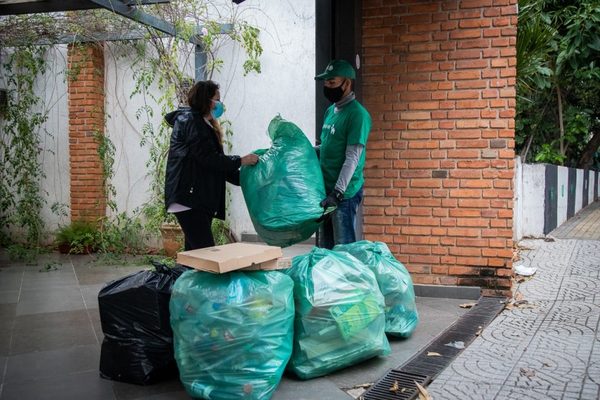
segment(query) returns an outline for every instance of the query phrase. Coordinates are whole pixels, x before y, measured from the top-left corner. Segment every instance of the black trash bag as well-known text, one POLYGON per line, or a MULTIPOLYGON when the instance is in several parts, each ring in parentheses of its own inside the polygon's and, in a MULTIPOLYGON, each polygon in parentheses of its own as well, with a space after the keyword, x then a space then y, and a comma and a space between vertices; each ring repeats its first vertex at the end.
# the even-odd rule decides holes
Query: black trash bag
POLYGON ((102 344, 100 362, 100 374, 102 378, 143 385, 178 376, 178 369, 174 358, 173 335, 170 323, 169 304, 172 287, 178 277, 189 268, 180 265, 171 268, 163 264, 152 262, 156 270, 144 270, 108 283, 99 293, 98 298, 101 325, 105 337, 102 344))

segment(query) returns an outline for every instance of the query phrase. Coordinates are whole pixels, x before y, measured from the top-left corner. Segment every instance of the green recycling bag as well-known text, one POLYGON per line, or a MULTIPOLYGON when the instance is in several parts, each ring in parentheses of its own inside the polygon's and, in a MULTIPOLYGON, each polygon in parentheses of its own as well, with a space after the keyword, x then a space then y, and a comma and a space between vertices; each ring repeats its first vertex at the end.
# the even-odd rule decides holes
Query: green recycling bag
POLYGON ((385 299, 385 309, 386 321, 385 332, 391 335, 406 338, 412 334, 418 324, 419 318, 416 306, 414 288, 410 275, 402 263, 397 261, 384 242, 371 242, 366 240, 353 243, 334 246, 333 250, 347 252, 368 266, 375 274, 380 289, 385 299))
POLYGON ((234 399, 262 400, 270 398, 278 385, 292 352, 294 315, 293 282, 286 274, 276 271, 233 272, 225 274, 215 274, 197 271, 186 271, 174 284, 170 301, 170 319, 174 337, 174 351, 181 381, 189 395, 195 398, 227 400, 234 399))
POLYGON ((309 238, 317 229, 319 225, 316 221, 322 216, 323 210, 319 204, 325 197, 324 181, 315 150, 305 135, 296 125, 277 116, 271 120, 268 130, 273 145, 268 149, 256 151, 259 156, 259 162, 253 167, 243 166, 240 172, 240 182, 246 204, 254 227, 259 236, 269 245, 285 247, 298 243, 309 238))
POLYGON ((289 367, 300 379, 308 379, 321 376, 370 358, 390 354, 390 347, 384 331, 385 323, 384 300, 372 271, 355 258, 348 254, 315 247, 310 253, 293 258, 291 268, 285 271, 294 279, 294 298, 296 306, 296 313, 294 327, 294 347, 289 367))

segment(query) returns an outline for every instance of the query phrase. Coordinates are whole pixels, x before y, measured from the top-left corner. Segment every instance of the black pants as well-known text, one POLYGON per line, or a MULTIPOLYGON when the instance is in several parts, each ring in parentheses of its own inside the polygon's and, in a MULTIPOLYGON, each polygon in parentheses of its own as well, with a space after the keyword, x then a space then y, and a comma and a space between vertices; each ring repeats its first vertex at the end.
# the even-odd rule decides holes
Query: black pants
POLYGON ((185 251, 201 248, 210 247, 215 245, 211 228, 212 220, 212 216, 201 210, 192 209, 185 211, 174 213, 183 231, 185 240, 185 251))

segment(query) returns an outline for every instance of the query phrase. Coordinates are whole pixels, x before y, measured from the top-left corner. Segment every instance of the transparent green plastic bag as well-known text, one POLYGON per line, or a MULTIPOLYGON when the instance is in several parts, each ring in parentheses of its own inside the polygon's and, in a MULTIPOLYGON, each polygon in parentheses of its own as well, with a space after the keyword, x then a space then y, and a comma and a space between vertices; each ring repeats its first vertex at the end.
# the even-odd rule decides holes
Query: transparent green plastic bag
POLYGON ((385 243, 365 241, 335 246, 333 250, 347 252, 365 264, 374 272, 380 289, 385 299, 385 311, 386 319, 385 332, 391 335, 406 338, 412 334, 419 321, 415 300, 414 287, 409 273, 401 262, 397 261, 385 243))
POLYGON ((296 306, 294 348, 289 367, 300 379, 308 379, 321 376, 370 358, 390 354, 390 347, 384 331, 385 323, 384 300, 372 271, 355 258, 348 254, 315 247, 310 253, 292 258, 292 267, 286 271, 294 281, 294 298, 296 306))
POLYGON ((325 197, 324 181, 315 150, 305 135, 296 125, 277 116, 271 120, 268 130, 273 145, 268 149, 256 151, 260 158, 257 165, 241 167, 240 182, 246 204, 255 229, 259 236, 270 245, 285 247, 298 243, 309 238, 317 229, 319 225, 316 221, 322 216, 323 210, 319 204, 325 197))
POLYGON ((213 399, 246 399, 261 400, 270 398, 278 385, 292 352, 294 311, 293 292, 293 282, 286 274, 276 271, 233 272, 225 274, 214 274, 197 271, 190 271, 183 274, 174 284, 170 304, 170 315, 174 338, 174 352, 180 374, 180 379, 189 395, 196 398, 213 399))

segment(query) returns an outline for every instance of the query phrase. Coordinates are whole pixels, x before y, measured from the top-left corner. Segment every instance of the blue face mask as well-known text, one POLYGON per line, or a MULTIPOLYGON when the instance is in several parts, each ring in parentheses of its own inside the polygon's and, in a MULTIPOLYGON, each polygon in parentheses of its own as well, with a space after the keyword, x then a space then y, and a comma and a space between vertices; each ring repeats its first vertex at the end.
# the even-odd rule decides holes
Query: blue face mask
POLYGON ((212 113, 213 118, 217 119, 221 117, 223 115, 224 109, 223 103, 220 101, 213 100, 215 103, 215 108, 211 110, 211 115, 212 113))

